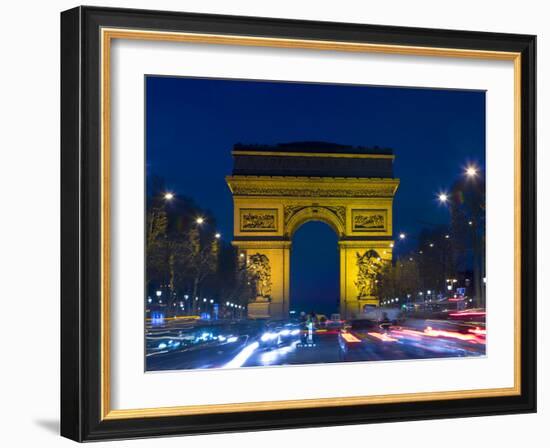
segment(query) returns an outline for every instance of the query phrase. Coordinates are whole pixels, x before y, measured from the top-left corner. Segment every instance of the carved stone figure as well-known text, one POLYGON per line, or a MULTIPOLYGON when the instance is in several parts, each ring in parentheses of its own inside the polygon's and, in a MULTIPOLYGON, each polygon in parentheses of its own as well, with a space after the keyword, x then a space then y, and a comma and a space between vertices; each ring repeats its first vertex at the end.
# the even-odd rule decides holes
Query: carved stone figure
POLYGON ((254 282, 256 293, 259 298, 269 298, 271 294, 272 283, 271 278, 271 268, 269 258, 264 254, 259 253, 249 256, 247 268, 251 282, 254 282))
POLYGON ((358 298, 360 299, 374 297, 376 278, 381 269, 383 263, 377 252, 373 250, 367 250, 364 254, 356 253, 356 260, 358 271, 357 280, 354 282, 358 290, 358 298))

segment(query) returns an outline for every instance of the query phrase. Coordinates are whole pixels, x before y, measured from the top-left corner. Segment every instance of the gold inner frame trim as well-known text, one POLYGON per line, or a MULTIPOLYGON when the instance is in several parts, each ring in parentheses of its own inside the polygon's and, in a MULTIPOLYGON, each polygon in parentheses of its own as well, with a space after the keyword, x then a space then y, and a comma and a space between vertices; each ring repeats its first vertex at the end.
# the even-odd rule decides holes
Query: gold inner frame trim
POLYGON ((192 415, 269 410, 300 409, 320 407, 374 404, 508 396, 521 395, 521 340, 520 314, 521 310, 521 248, 520 244, 521 224, 521 53, 462 49, 345 42, 205 34, 150 31, 130 29, 101 28, 101 213, 101 295, 101 381, 101 420, 192 415), (131 409, 111 409, 110 324, 110 130, 111 123, 110 110, 110 51, 112 39, 123 39, 223 45, 230 45, 368 53, 375 53, 433 57, 447 57, 514 61, 514 207, 515 212, 514 231, 514 260, 515 277, 514 300, 514 387, 451 391, 410 393, 399 394, 273 401, 131 409))

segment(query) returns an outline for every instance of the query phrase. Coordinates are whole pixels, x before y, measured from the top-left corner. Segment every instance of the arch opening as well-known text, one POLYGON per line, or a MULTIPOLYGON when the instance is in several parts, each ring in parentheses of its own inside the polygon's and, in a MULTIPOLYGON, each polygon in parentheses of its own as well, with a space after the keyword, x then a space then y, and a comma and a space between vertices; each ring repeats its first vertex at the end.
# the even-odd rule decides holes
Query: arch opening
POLYGON ((295 311, 291 315, 299 316, 300 312, 322 314, 328 317, 332 314, 339 312, 340 300, 340 270, 338 242, 339 238, 333 226, 320 219, 311 219, 301 223, 294 229, 292 240, 289 311, 295 311))

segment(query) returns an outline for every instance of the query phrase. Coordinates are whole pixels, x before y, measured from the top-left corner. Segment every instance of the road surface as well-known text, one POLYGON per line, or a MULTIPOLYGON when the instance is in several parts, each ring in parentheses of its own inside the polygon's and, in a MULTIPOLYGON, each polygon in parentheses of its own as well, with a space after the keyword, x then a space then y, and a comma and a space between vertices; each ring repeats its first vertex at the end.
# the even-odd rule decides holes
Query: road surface
POLYGON ((344 352, 339 332, 320 329, 311 333, 308 340, 306 331, 268 345, 262 343, 261 336, 266 329, 256 323, 246 322, 221 323, 214 326, 172 322, 156 328, 148 328, 147 335, 148 352, 146 358, 146 371, 193 369, 227 368, 345 362, 350 361, 371 361, 417 359, 428 359, 450 357, 485 356, 485 330, 472 325, 472 333, 457 330, 457 323, 453 322, 422 320, 408 320, 404 325, 391 327, 386 331, 372 331, 355 334, 360 341, 353 352, 344 352))

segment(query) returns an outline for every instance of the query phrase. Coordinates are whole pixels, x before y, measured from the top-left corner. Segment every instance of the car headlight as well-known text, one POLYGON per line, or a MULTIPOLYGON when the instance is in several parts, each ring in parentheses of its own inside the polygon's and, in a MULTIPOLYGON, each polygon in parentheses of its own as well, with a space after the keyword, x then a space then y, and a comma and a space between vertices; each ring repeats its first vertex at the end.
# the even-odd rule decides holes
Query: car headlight
POLYGON ((266 332, 261 336, 261 340, 262 342, 266 342, 275 338, 277 335, 270 332, 266 332))

